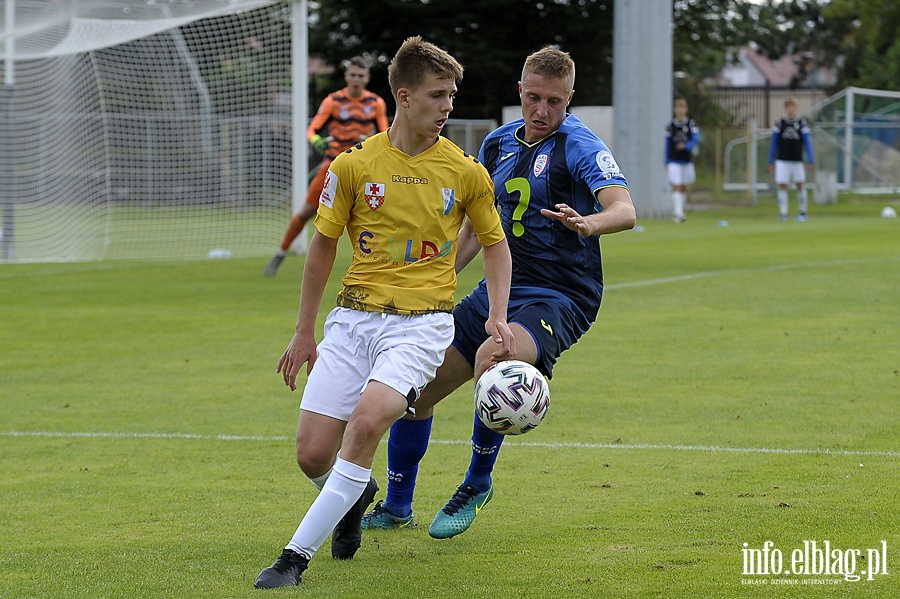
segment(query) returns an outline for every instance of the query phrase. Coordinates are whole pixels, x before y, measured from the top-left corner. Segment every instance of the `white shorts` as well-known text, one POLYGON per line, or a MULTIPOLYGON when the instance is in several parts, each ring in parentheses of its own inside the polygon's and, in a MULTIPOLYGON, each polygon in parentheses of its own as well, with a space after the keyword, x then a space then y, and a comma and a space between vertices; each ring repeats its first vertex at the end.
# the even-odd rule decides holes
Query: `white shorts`
POLYGON ((323 339, 317 348, 317 359, 304 388, 300 409, 348 421, 369 381, 376 380, 396 390, 412 404, 418 397, 425 385, 433 379, 454 336, 453 316, 449 313, 433 313, 417 315, 402 315, 367 312, 338 307, 331 311, 325 322, 323 339))
POLYGON ((805 166, 802 161, 794 161, 776 160, 774 164, 774 174, 776 184, 805 183, 806 179, 805 166))
POLYGON ((667 167, 669 182, 672 185, 690 185, 694 183, 696 179, 694 164, 692 162, 684 163, 668 162, 667 167))

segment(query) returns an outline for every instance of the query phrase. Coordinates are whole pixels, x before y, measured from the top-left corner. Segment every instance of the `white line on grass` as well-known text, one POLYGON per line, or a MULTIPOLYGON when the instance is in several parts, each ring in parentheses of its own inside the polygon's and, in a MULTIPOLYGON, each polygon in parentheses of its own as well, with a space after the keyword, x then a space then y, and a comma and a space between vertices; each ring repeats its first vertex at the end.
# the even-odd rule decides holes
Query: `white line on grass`
POLYGON ((608 284, 603 287, 608 290, 664 284, 712 277, 774 272, 793 269, 851 265, 869 263, 900 261, 900 256, 836 260, 830 261, 813 261, 773 265, 765 267, 734 269, 690 273, 668 277, 636 281, 608 284))
MULTIPOLYGON (((900 451, 895 450, 879 451, 831 449, 740 447, 666 444, 583 443, 531 442, 518 440, 514 440, 504 446, 517 446, 544 448, 579 449, 650 450, 720 453, 828 455, 900 457, 900 451)), ((0 436, 11 437, 95 438, 160 439, 242 441, 285 442, 295 440, 290 436, 219 435, 210 435, 179 433, 97 432, 11 431, 0 431, 0 436)), ((430 443, 441 445, 471 445, 469 440, 432 439, 430 443)))

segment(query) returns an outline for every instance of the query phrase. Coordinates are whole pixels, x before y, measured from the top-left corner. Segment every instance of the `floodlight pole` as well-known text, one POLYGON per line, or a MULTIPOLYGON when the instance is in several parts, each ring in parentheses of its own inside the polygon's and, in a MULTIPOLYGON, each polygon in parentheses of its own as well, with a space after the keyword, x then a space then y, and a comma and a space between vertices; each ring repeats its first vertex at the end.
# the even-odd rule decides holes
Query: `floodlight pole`
POLYGON ((673 88, 672 48, 673 0, 614 0, 613 55, 613 95, 614 117, 613 153, 626 178, 638 216, 651 218, 666 217, 672 214, 671 196, 664 162, 665 126, 672 114, 673 88))

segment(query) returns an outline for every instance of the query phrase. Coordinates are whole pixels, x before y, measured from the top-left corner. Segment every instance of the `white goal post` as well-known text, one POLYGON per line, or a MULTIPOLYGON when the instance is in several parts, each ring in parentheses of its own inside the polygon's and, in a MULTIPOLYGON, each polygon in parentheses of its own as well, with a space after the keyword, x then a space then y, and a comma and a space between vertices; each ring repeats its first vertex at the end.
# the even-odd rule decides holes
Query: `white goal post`
MULTIPOLYGON (((270 0, 6 0, 0 15, 0 66, 4 75, 0 109, 0 262, 74 261, 108 259, 204 259, 213 248, 224 248, 236 256, 266 255, 277 247, 293 210, 297 154, 292 143, 293 117, 305 125, 307 113, 297 114, 292 88, 292 50, 304 63, 301 89, 305 90, 305 21, 302 53, 291 45, 295 4, 270 0)), ((306 144, 302 144, 300 163, 305 181, 306 144)))
MULTIPOLYGON (((816 170, 814 197, 817 203, 835 202, 837 190, 859 193, 895 193, 900 191, 900 92, 895 91, 848 87, 814 106, 804 113, 811 126, 816 170)), ((748 136, 731 140, 724 150, 724 189, 757 191, 772 188, 772 182, 765 169, 772 130, 772 123, 748 124, 748 136)))

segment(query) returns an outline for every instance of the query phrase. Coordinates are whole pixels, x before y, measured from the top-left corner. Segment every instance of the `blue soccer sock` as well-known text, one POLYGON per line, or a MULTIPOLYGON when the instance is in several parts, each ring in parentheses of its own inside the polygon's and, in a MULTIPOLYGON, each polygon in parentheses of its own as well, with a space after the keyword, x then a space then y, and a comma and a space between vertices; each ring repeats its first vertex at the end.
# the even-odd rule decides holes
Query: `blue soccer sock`
POLYGON ((426 452, 432 428, 433 416, 425 420, 398 420, 392 425, 388 442, 388 465, 387 470, 388 482, 387 495, 383 505, 392 514, 398 517, 406 517, 411 513, 414 491, 419 464, 426 452))
POLYGON ((486 427, 476 413, 474 420, 472 440, 472 458, 463 484, 469 484, 480 492, 485 492, 490 488, 492 480, 491 476, 504 436, 486 427))

